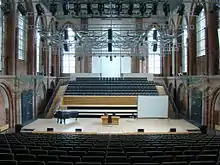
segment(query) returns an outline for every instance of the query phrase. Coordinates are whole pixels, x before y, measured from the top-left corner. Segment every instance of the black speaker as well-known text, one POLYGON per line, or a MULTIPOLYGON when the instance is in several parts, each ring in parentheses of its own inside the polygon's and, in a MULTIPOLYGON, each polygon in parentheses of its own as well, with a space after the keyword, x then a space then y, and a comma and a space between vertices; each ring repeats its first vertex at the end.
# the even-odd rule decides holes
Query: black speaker
POLYGON ((69 50, 67 43, 64 43, 63 47, 64 45, 64 49, 67 53, 69 50))
POLYGON ((40 4, 36 4, 36 6, 37 14, 40 15, 44 14, 44 10, 40 4))
POLYGON ((66 41, 69 37, 68 34, 68 30, 66 28, 64 31, 64 38, 66 41))
POLYGON ((157 30, 153 30, 153 38, 154 40, 158 40, 157 35, 157 30))
POLYGON ((75 132, 82 132, 82 129, 75 129, 75 132))
POLYGON ((138 129, 137 132, 144 132, 144 129, 138 129))
POLYGON ((201 4, 197 4, 194 10, 194 13, 193 14, 197 16, 199 15, 203 8, 203 5, 201 4))
POLYGON ((108 43, 108 52, 112 52, 112 43, 108 43))
POLYGON ((170 132, 176 132, 176 128, 170 128, 170 132))
POLYGON ((200 130, 202 134, 207 134, 207 126, 203 125, 201 127, 200 125, 200 130))
POLYGON ((112 29, 108 29, 108 39, 111 40, 112 40, 112 29))
POLYGON ((20 3, 18 3, 17 7, 19 12, 23 15, 21 16, 25 16, 27 13, 27 11, 24 6, 20 3))
POLYGON ((111 55, 110 57, 110 61, 112 61, 113 60, 111 55))
POLYGON ((157 44, 153 44, 153 52, 156 52, 157 50, 157 44))
POLYGON ((54 130, 54 128, 47 128, 47 132, 53 132, 54 130))
POLYGON ((51 76, 54 76, 54 68, 55 67, 51 66, 51 76))
POLYGON ((15 127, 15 133, 20 133, 23 126, 21 125, 23 124, 16 124, 15 127))

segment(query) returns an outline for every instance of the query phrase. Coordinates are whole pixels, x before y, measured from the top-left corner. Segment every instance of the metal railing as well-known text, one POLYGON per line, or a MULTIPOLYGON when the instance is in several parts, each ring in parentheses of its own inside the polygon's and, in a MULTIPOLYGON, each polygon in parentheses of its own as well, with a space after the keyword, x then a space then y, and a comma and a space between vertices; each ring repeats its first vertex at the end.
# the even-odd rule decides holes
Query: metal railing
POLYGON ((177 107, 175 102, 171 94, 168 89, 168 88, 164 80, 162 78, 161 80, 162 84, 164 87, 164 89, 166 93, 167 94, 169 99, 169 103, 171 104, 172 108, 173 109, 175 113, 177 118, 179 118, 179 111, 178 107, 177 107))
POLYGON ((55 89, 53 92, 53 93, 46 106, 44 112, 45 116, 46 116, 51 107, 52 104, 57 92, 58 92, 59 89, 62 84, 63 86, 63 79, 59 79, 55 89))

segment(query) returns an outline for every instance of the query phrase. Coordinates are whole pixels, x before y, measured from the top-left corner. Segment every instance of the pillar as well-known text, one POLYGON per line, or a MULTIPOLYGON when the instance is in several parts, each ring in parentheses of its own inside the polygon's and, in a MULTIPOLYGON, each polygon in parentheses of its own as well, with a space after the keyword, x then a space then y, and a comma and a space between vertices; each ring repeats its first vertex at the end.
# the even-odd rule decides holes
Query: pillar
POLYGON ((196 66, 196 55, 197 57, 196 52, 197 54, 196 49, 196 18, 193 16, 189 16, 189 26, 195 27, 193 28, 189 28, 188 33, 189 37, 188 35, 189 43, 189 54, 188 59, 189 57, 189 64, 188 62, 189 68, 189 75, 196 75, 197 71, 196 66))
POLYGON ((16 35, 16 15, 16 8, 13 6, 17 5, 15 4, 15 0, 12 0, 12 8, 10 12, 6 17, 5 15, 5 45, 4 50, 5 60, 4 58, 5 74, 8 75, 15 75, 16 73, 16 53, 16 44, 17 40, 16 35))
POLYGON ((217 33, 218 25, 218 15, 216 11, 208 11, 207 14, 207 29, 208 37, 206 37, 208 41, 208 60, 208 74, 210 75, 214 75, 218 74, 219 56, 218 39, 218 31, 217 33))
POLYGON ((30 75, 35 75, 35 68, 34 66, 36 62, 35 61, 36 57, 34 56, 36 56, 35 52, 34 48, 35 50, 35 39, 34 22, 34 15, 34 14, 27 17, 28 24, 27 35, 28 33, 27 52, 27 74, 30 75))

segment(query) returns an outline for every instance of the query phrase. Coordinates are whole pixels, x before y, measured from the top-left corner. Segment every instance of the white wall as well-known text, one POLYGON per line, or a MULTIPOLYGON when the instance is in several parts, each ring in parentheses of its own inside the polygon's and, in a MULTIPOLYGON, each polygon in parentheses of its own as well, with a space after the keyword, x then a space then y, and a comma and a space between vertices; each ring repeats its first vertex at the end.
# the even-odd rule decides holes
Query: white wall
POLYGON ((138 96, 138 118, 168 118, 168 96, 138 96))
POLYGON ((122 76, 125 77, 146 77, 149 81, 153 81, 154 79, 154 75, 151 73, 126 73, 124 72, 122 76))
POLYGON ((123 57, 115 56, 117 57, 112 57, 112 61, 110 61, 110 57, 92 57, 92 73, 102 73, 102 76, 105 77, 120 77, 121 73, 131 73, 131 58, 129 57, 123 57))

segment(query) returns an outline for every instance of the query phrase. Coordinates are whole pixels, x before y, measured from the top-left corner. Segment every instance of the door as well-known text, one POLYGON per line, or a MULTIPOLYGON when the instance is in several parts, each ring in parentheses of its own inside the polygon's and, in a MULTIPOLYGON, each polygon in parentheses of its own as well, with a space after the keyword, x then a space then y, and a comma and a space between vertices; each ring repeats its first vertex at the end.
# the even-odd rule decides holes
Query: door
POLYGON ((193 89, 192 91, 191 98, 191 120, 192 120, 198 124, 202 124, 202 92, 197 89, 193 89))
POLYGON ((31 90, 27 91, 22 92, 21 97, 21 101, 22 117, 22 124, 27 124, 27 123, 32 121, 33 119, 33 91, 31 90))

